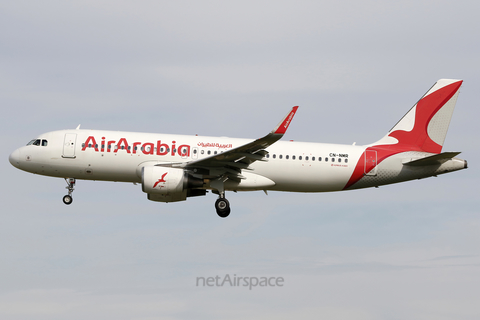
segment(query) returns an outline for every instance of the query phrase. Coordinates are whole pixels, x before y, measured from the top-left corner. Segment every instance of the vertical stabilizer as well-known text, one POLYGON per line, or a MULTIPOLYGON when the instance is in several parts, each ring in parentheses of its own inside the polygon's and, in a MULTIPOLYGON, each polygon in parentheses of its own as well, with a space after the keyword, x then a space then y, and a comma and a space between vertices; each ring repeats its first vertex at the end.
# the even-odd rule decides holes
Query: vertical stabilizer
POLYGON ((373 146, 387 145, 397 149, 401 149, 407 151, 420 151, 432 153, 440 153, 442 149, 459 92, 459 89, 462 84, 463 80, 440 79, 434 85, 387 134, 386 136, 372 145, 373 146))

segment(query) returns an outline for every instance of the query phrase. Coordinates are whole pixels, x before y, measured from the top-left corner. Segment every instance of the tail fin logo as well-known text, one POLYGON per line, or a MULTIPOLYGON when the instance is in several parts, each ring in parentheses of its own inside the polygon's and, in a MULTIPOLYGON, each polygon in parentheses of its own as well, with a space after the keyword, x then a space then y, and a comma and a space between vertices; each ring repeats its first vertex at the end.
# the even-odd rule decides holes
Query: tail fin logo
MULTIPOLYGON (((409 146, 408 150, 412 150, 435 153, 440 153, 442 149, 443 140, 446 134, 447 125, 440 128, 430 128, 429 126, 433 117, 447 104, 458 91, 463 81, 456 81, 426 95, 419 101, 415 107, 415 115, 414 125, 412 131, 398 130, 392 129, 392 131, 387 135, 398 140, 398 144, 409 146), (434 131, 437 130, 442 130, 440 141, 434 141, 429 134, 430 131, 434 131)), ((451 115, 451 113, 447 121, 449 122, 451 115)))
POLYGON ((165 178, 165 176, 169 173, 167 172, 165 173, 164 173, 160 179, 156 182, 155 183, 153 186, 153 188, 157 187, 158 184, 162 182, 166 182, 164 178, 165 178))

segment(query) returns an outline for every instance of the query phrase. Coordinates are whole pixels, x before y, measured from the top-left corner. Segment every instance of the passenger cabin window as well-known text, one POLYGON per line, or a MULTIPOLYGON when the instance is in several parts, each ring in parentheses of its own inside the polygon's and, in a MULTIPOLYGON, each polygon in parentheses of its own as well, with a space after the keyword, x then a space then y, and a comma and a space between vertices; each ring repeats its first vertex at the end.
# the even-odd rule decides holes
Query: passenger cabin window
POLYGON ((295 160, 296 159, 295 155, 292 155, 292 160, 295 160))
POLYGON ((299 160, 302 160, 302 156, 299 156, 299 160))
POLYGON ((286 155, 286 159, 288 160, 289 159, 289 155, 286 155))
POLYGON ((322 157, 320 157, 319 156, 318 161, 322 161, 322 157))

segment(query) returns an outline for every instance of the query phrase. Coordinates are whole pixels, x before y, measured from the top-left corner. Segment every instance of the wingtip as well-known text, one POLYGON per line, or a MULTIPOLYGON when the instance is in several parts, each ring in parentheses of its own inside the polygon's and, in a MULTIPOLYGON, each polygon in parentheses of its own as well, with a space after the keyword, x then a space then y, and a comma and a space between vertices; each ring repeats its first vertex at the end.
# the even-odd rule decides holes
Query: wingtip
POLYGON ((298 106, 294 106, 292 109, 277 127, 273 132, 275 134, 285 134, 298 108, 298 106))

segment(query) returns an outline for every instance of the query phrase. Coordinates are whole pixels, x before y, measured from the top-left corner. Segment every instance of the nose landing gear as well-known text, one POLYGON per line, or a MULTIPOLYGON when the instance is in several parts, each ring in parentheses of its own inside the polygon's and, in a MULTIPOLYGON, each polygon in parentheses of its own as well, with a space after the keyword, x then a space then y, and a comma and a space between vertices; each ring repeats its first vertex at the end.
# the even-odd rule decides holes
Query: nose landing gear
POLYGON ((63 200, 64 204, 69 205, 73 202, 72 193, 73 193, 76 180, 73 178, 65 178, 66 183, 67 181, 67 185, 66 189, 68 189, 68 195, 64 195, 63 200))

